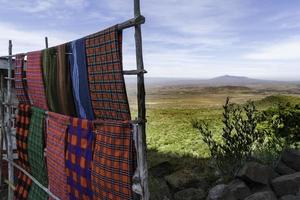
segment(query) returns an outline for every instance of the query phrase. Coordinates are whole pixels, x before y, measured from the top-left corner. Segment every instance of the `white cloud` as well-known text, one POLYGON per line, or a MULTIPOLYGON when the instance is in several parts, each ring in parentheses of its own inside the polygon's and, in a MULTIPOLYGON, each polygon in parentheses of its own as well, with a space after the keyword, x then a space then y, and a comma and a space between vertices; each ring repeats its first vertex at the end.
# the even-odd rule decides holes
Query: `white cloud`
POLYGON ((10 24, 4 23, 0 23, 0 46, 3 48, 0 48, 0 55, 7 55, 8 50, 4 47, 8 47, 8 39, 12 40, 13 44, 13 53, 22 53, 35 50, 44 49, 45 47, 44 37, 47 36, 49 37, 49 45, 52 46, 57 45, 76 38, 78 36, 72 33, 60 31, 53 30, 33 31, 27 31, 21 30, 14 26, 10 24))
POLYGON ((284 41, 276 42, 263 47, 259 48, 253 52, 245 55, 244 58, 254 60, 300 60, 300 37, 296 38, 288 39, 284 41))

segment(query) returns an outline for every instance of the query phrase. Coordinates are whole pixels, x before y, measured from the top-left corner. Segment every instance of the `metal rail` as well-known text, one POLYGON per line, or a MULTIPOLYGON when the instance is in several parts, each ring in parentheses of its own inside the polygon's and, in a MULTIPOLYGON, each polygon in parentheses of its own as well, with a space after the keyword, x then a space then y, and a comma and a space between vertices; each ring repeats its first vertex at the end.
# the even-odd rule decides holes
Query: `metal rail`
MULTIPOLYGON (((4 158, 7 162, 15 167, 21 171, 27 176, 37 185, 53 198, 56 200, 60 200, 59 198, 52 193, 49 189, 45 187, 29 173, 20 166, 14 162, 10 160, 4 158)), ((10 184, 11 182, 10 187, 12 190, 14 185, 11 183, 14 183, 8 180, 8 181, 10 184)))

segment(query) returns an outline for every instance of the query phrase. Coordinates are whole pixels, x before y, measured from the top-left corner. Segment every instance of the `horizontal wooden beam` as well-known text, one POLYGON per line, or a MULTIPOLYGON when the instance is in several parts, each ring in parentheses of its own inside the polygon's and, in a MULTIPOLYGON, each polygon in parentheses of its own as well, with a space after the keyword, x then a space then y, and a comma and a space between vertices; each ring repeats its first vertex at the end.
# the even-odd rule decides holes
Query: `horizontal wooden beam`
POLYGON ((128 28, 133 27, 137 25, 144 24, 145 22, 145 17, 141 15, 139 15, 139 16, 126 21, 122 23, 118 24, 118 30, 122 30, 128 28))
POLYGON ((137 75, 143 73, 143 74, 147 73, 147 71, 143 69, 139 69, 135 70, 124 70, 123 73, 125 75, 137 75))

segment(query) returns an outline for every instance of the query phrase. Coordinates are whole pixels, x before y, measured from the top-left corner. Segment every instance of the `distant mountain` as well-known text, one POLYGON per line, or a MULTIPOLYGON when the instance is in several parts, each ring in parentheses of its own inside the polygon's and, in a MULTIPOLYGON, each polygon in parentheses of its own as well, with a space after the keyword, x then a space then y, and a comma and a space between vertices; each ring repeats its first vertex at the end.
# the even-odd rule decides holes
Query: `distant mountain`
MULTIPOLYGON (((147 87, 178 86, 196 86, 194 85, 206 87, 225 86, 247 86, 263 84, 300 84, 300 82, 292 81, 291 82, 287 81, 266 80, 249 78, 250 77, 241 76, 223 75, 225 76, 221 76, 210 79, 206 79, 186 78, 172 78, 150 77, 145 76, 145 83, 147 87)), ((131 78, 126 77, 126 84, 130 86, 136 87, 136 78, 130 77, 131 78)))
POLYGON ((258 79, 254 79, 242 76, 238 76, 224 75, 225 76, 221 76, 210 79, 205 82, 209 84, 222 85, 242 85, 257 84, 264 83, 279 82, 277 81, 270 81, 258 79))

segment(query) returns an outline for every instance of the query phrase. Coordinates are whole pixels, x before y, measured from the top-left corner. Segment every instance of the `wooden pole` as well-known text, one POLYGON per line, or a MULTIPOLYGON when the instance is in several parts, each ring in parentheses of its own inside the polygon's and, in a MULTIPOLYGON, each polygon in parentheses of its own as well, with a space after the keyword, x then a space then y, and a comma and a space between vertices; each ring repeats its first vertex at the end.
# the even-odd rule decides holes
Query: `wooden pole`
MULTIPOLYGON (((138 140, 139 144, 137 145, 142 148, 139 148, 137 153, 140 160, 140 167, 139 165, 141 183, 142 189, 142 200, 149 200, 150 196, 148 186, 148 176, 147 159, 146 134, 146 125, 145 127, 146 119, 145 93, 144 78, 144 73, 139 73, 137 76, 137 92, 138 114, 138 119, 142 122, 138 124, 138 132, 140 140, 138 140)), ((141 24, 135 24, 135 36, 136 54, 136 58, 137 70, 144 70, 142 43, 141 24)), ((134 14, 135 18, 141 17, 140 4, 140 0, 134 0, 134 14)))
MULTIPOLYGON (((2 185, 2 170, 3 162, 2 158, 3 158, 2 152, 3 148, 3 138, 4 130, 3 132, 4 120, 3 122, 4 118, 3 112, 4 114, 4 108, 2 104, 3 103, 1 103, 0 108, 0 115, 1 121, 0 126, 0 188, 2 185)), ((4 79, 4 75, 2 74, 0 74, 0 88, 1 96, 0 102, 3 102, 4 90, 4 83, 3 85, 4 79)))
POLYGON ((48 48, 48 37, 45 37, 45 46, 47 50, 48 48))
MULTIPOLYGON (((11 58, 12 52, 12 42, 13 41, 9 40, 9 46, 8 50, 10 58, 9 56, 8 61, 8 70, 7 89, 6 114, 6 116, 7 114, 5 123, 6 129, 7 144, 6 146, 7 156, 8 160, 12 161, 13 159, 13 150, 11 132, 11 124, 12 126, 11 119, 11 105, 12 101, 11 97, 11 93, 12 79, 11 81, 12 75, 12 56, 11 58)), ((8 164, 8 180, 9 182, 13 182, 14 180, 14 173, 13 166, 10 161, 8 164)), ((8 193, 8 200, 12 200, 14 195, 13 194, 14 192, 12 188, 10 187, 9 186, 8 193)))

